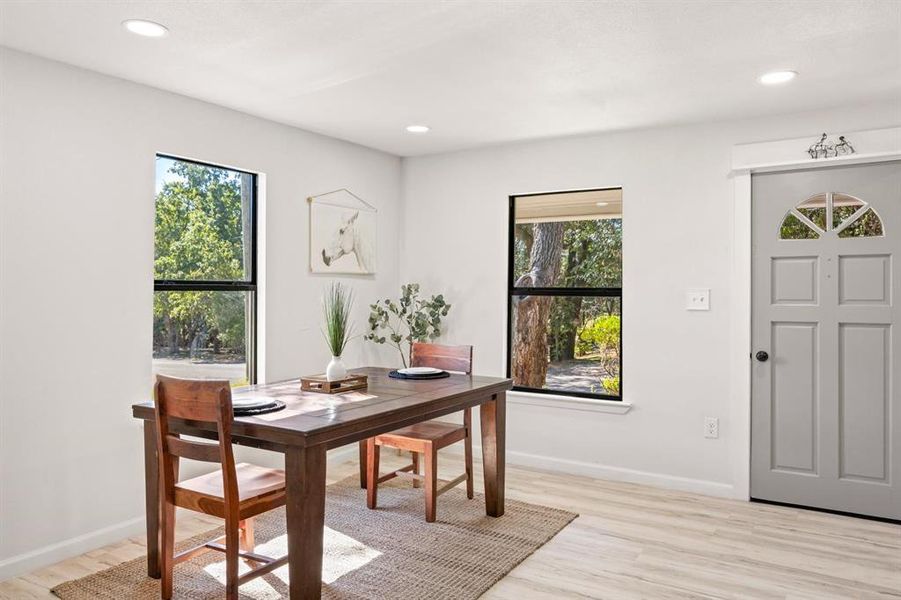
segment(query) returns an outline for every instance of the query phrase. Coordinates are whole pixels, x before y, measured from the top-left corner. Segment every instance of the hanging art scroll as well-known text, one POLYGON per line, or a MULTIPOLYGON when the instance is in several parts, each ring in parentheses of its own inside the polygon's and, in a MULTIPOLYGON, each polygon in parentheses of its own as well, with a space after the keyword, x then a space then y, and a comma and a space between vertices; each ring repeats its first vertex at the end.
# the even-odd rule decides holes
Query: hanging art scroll
POLYGON ((374 274, 376 261, 376 237, 377 209, 346 189, 340 189, 308 198, 310 209, 310 268, 313 273, 351 274, 374 274))

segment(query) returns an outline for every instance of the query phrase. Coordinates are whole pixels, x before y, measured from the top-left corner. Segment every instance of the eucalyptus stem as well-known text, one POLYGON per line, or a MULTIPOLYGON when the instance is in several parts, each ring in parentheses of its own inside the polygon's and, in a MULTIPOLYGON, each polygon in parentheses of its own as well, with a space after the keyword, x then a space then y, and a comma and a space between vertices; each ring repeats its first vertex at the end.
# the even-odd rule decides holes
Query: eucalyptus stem
MULTIPOLYGON (((397 348, 402 359, 403 366, 405 369, 408 365, 407 359, 405 354, 400 340, 394 342, 395 347, 397 348)), ((391 325, 390 321, 386 321, 385 326, 395 335, 391 337, 392 340, 402 337, 398 333, 396 329, 391 325)), ((412 351, 412 344, 410 344, 410 354, 412 351)), ((411 354, 410 355, 410 361, 412 361, 411 354)))
POLYGON ((441 335, 441 318, 446 317, 451 307, 441 294, 425 299, 419 296, 420 285, 414 283, 401 285, 401 297, 397 300, 381 299, 370 305, 369 331, 364 338, 378 344, 389 344, 397 348, 405 368, 412 361, 412 343, 434 340, 441 335))

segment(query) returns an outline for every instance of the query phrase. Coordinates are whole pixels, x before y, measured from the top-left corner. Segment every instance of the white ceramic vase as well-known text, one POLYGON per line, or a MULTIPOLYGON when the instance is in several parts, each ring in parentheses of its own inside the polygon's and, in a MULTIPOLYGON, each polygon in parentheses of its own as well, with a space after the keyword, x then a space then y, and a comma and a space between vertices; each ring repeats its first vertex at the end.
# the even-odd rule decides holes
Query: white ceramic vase
POLYGON ((344 379, 347 375, 347 370, 340 356, 333 356, 326 369, 326 377, 328 381, 334 381, 344 379))

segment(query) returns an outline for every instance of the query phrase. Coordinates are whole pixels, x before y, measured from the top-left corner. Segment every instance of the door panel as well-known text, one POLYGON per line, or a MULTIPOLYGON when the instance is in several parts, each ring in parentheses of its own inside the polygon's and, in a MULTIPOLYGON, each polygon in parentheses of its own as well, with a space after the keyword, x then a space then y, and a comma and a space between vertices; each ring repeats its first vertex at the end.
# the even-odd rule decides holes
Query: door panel
POLYGON ((901 162, 754 175, 752 179, 753 223, 753 354, 762 349, 770 355, 766 362, 753 361, 751 495, 758 498, 901 520, 901 392, 895 375, 901 373, 901 345, 899 341, 901 279, 897 271, 901 248, 901 162))
POLYGON ((802 257, 773 257, 771 266, 772 272, 772 305, 796 305, 801 304, 814 305, 818 304, 818 258, 814 256, 806 256, 802 257))
POLYGON ((887 306, 891 304, 891 256, 886 254, 878 255, 839 255, 839 304, 844 305, 878 305, 887 306))
POLYGON ((840 412, 839 441, 841 456, 839 476, 843 478, 856 478, 885 482, 888 478, 887 466, 891 432, 888 428, 891 381, 890 360, 890 329, 889 325, 853 324, 844 323, 839 325, 839 408, 840 412))
POLYGON ((817 323, 773 323, 772 344, 772 416, 772 469, 816 473, 816 427, 818 398, 817 389, 817 323))

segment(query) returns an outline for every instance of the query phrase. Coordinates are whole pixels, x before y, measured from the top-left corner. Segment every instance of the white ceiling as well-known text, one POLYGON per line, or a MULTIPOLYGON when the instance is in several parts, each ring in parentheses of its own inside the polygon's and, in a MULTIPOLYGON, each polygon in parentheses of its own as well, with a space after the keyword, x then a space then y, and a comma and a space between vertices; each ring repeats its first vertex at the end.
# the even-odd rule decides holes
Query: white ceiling
POLYGON ((565 2, 487 1, 160 1, 156 2, 0 0, 0 41, 2 45, 191 96, 245 112, 406 156, 526 139, 787 112, 901 98, 901 1, 757 1, 721 0, 565 2), (125 32, 119 25, 125 18, 145 18, 164 23, 172 32, 164 39, 144 39, 125 32), (762 87, 755 78, 764 71, 786 68, 798 70, 801 77, 785 87, 762 87), (425 135, 407 134, 405 125, 427 123, 433 131, 425 135))

